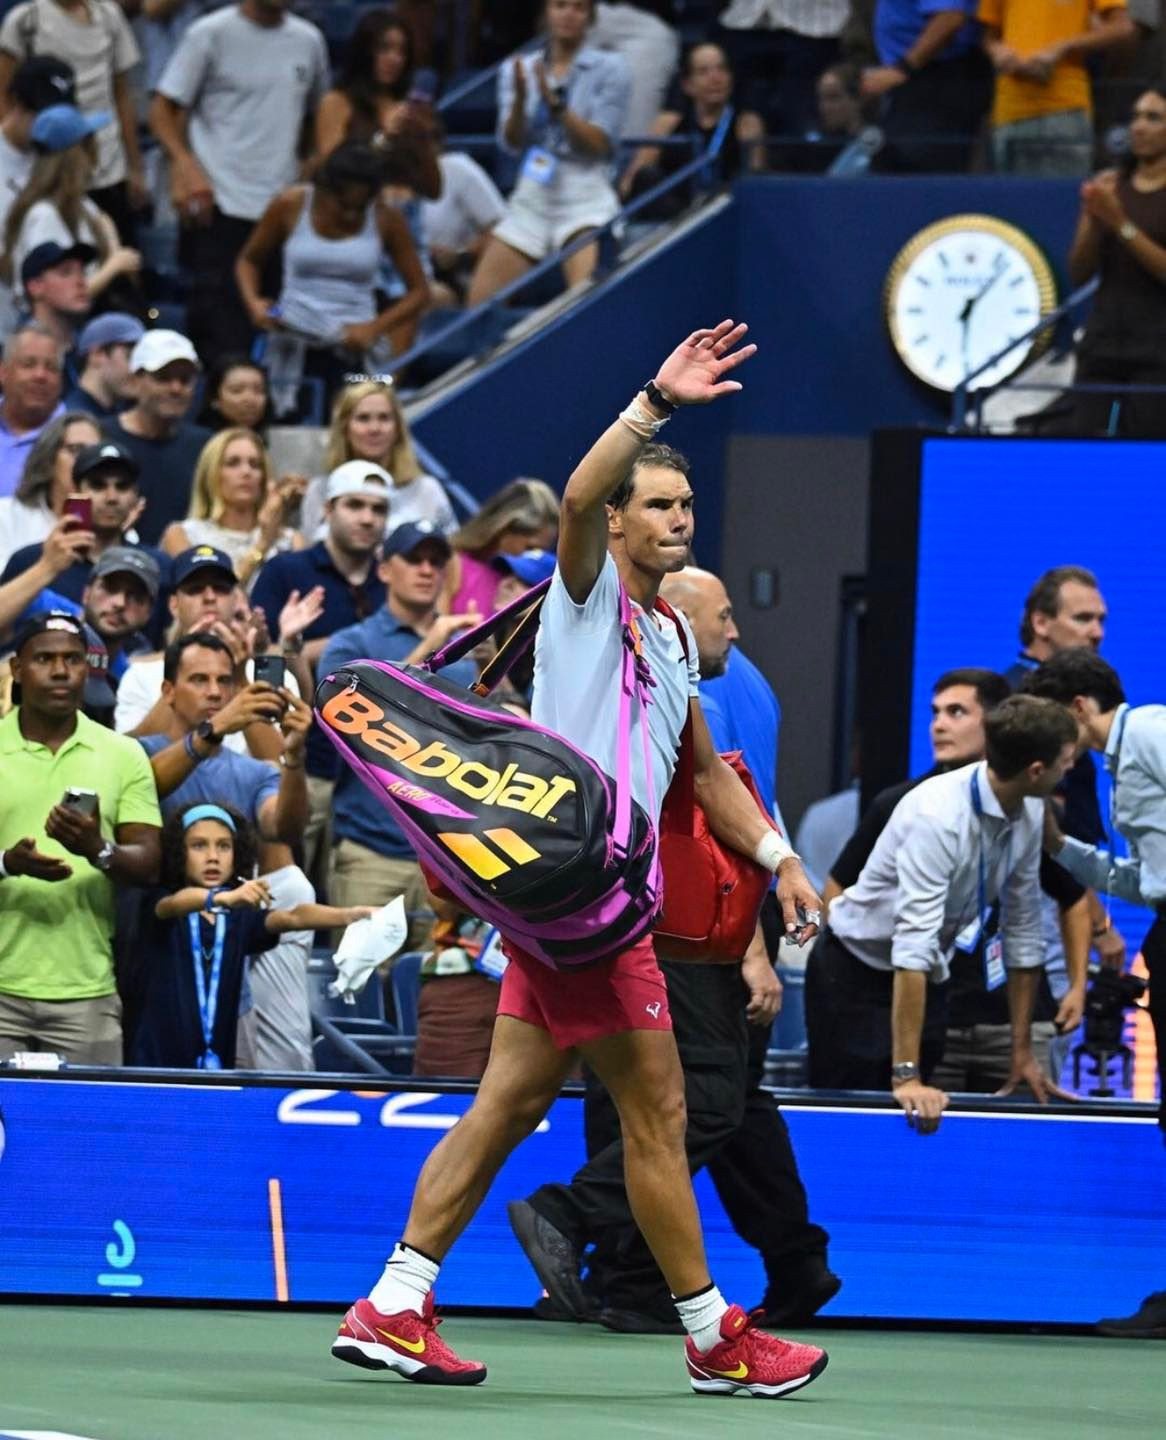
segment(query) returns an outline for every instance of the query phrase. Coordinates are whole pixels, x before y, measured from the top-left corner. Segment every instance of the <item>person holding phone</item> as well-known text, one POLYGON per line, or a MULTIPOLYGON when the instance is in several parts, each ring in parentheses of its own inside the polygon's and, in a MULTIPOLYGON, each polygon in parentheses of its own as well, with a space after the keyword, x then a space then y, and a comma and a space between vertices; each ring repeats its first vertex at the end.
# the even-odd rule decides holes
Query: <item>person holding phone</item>
MULTIPOLYGON (((498 142, 509 154, 522 156, 519 181, 471 279, 466 305, 476 307, 570 241, 609 222, 621 208, 612 184, 611 167, 624 126, 631 85, 629 69, 621 56, 588 47, 587 32, 594 19, 594 0, 547 0, 543 16, 548 41, 541 53, 526 53, 501 67, 498 86, 498 142)), ((563 260, 563 274, 569 288, 592 275, 598 259, 598 244, 588 244, 563 260)))
POLYGON ((20 688, 20 702, 0 723, 0 904, 8 922, 0 927, 0 1061, 20 1051, 48 1050, 79 1066, 122 1064, 121 1008, 113 975, 114 888, 154 884, 159 873, 161 818, 149 761, 134 742, 94 723, 81 712, 89 669, 84 625, 66 612, 36 614, 16 635, 12 678, 20 688))
POLYGON ((5 616, 19 614, 47 590, 75 606, 82 607, 98 560, 113 547, 140 552, 143 564, 133 569, 158 577, 151 585, 152 607, 144 629, 154 643, 160 638, 166 615, 158 600, 169 577, 169 561, 162 552, 139 543, 135 527, 146 506, 140 494, 138 465, 132 454, 123 446, 108 440, 83 447, 72 461, 72 489, 62 503, 62 521, 44 542, 22 547, 10 556, 0 579, 0 626, 5 616))
POLYGON ((19 485, 13 496, 0 498, 0 571, 14 551, 46 539, 62 515, 67 499, 73 492, 73 462, 85 446, 101 442, 101 434, 93 417, 80 410, 68 410, 45 426, 30 450, 19 485))

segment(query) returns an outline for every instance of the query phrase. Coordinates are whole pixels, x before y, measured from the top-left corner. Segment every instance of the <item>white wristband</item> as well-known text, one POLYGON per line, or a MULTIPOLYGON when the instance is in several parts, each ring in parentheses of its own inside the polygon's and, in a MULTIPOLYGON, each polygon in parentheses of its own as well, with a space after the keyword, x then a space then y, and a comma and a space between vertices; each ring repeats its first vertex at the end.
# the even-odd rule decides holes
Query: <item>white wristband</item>
POLYGON ((753 857, 759 865, 775 874, 782 863, 789 858, 800 859, 777 830, 767 830, 757 845, 753 857))
POLYGON ((0 847, 0 878, 8 878, 8 873, 5 863, 5 850, 0 847))

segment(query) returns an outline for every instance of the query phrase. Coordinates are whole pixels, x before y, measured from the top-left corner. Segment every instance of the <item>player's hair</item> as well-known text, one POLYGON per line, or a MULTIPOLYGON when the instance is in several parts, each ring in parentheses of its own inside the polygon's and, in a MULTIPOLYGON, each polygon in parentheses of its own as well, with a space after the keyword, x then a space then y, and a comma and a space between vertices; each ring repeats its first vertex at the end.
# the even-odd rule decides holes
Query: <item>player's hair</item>
POLYGON ((986 712, 1003 702, 1011 694, 1011 688, 1005 678, 997 672, 977 667, 965 667, 947 671, 936 680, 932 689, 933 696, 955 686, 966 686, 974 689, 981 708, 986 712))
POLYGON ((1078 696, 1095 699, 1102 714, 1109 714, 1125 701, 1125 694, 1117 671, 1088 646, 1066 649, 1051 657, 1024 678, 1022 689, 1024 693, 1049 699, 1068 706, 1078 696))
POLYGON ((1001 780, 1012 779, 1036 761, 1048 766, 1054 765, 1066 744, 1077 742, 1078 735, 1076 722, 1062 704, 1027 694, 1010 696, 985 716, 986 755, 989 766, 1001 780))
POLYGON ((1074 582, 1093 589, 1099 589, 1097 577, 1086 568, 1075 565, 1064 565, 1046 571, 1036 581, 1026 599, 1020 625, 1020 641, 1025 648, 1036 638, 1032 622, 1032 615, 1038 612, 1053 619, 1059 612, 1061 588, 1067 583, 1074 582))
POLYGON ((607 503, 615 510, 625 510, 632 497, 635 477, 639 469, 648 468, 670 469, 685 477, 689 475, 691 466, 688 458, 668 445, 650 442, 643 447, 634 461, 627 475, 610 495, 607 503))
MULTIPOLYGON (((192 806, 188 806, 170 816, 164 824, 161 837, 162 859, 162 884, 172 890, 181 889, 186 883, 186 829, 183 817, 192 806)), ((235 822, 234 843, 234 875, 250 879, 255 872, 258 850, 255 829, 235 807, 217 801, 235 822)))

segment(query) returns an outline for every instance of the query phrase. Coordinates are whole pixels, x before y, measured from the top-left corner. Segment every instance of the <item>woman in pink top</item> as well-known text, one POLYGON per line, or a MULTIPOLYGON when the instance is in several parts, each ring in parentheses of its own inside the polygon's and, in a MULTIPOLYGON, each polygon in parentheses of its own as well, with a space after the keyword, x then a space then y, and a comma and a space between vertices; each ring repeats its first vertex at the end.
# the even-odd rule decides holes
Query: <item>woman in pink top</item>
POLYGON ((555 550, 559 520, 559 500, 545 482, 526 478, 513 481, 496 494, 450 538, 455 551, 447 570, 445 611, 457 614, 470 612, 472 603, 483 617, 494 612, 494 595, 500 576, 490 563, 497 554, 517 555, 529 549, 555 550))

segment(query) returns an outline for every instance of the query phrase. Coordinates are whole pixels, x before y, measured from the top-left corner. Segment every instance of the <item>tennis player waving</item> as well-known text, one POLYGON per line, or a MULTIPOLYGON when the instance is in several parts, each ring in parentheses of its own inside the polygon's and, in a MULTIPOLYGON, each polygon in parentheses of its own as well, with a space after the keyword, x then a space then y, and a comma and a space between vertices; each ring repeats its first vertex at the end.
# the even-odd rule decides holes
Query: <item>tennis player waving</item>
MULTIPOLYGON (((478 1207, 503 1162, 541 1120, 580 1055, 596 1071, 618 1107, 625 1145, 627 1189, 634 1216, 670 1287, 687 1334, 686 1356, 691 1385, 698 1393, 780 1397, 812 1381, 827 1365, 822 1349, 786 1342, 754 1328, 741 1306, 727 1304, 710 1277, 684 1147, 684 1087, 664 986, 649 936, 615 958, 575 972, 558 972, 506 945, 511 962, 503 978, 490 1060, 473 1106, 436 1147, 421 1171, 405 1231, 371 1293, 348 1310, 332 1350, 339 1358, 427 1383, 474 1384, 486 1378, 484 1365, 459 1359, 437 1333, 432 1293, 440 1264, 478 1207)), ((675 350, 591 449, 571 477, 564 496, 556 573, 543 609, 536 650, 532 717, 593 757, 610 774, 615 774, 623 638, 618 597, 621 582, 632 602, 654 686, 647 712, 649 764, 638 741, 631 746, 633 795, 655 821, 670 780, 685 717, 694 716, 696 795, 718 839, 775 872, 787 930, 804 942, 816 933, 821 904, 787 843, 765 824, 753 799, 713 748, 699 705, 695 640, 688 634, 688 660, 673 621, 654 608, 662 577, 685 566, 693 533, 693 496, 686 459, 654 438, 678 406, 708 403, 742 388, 731 375, 757 348, 743 341, 747 326, 726 319, 714 329, 695 331, 675 350)), ((553 1257, 561 1238, 539 1217, 544 1230, 526 1248, 553 1257)))

